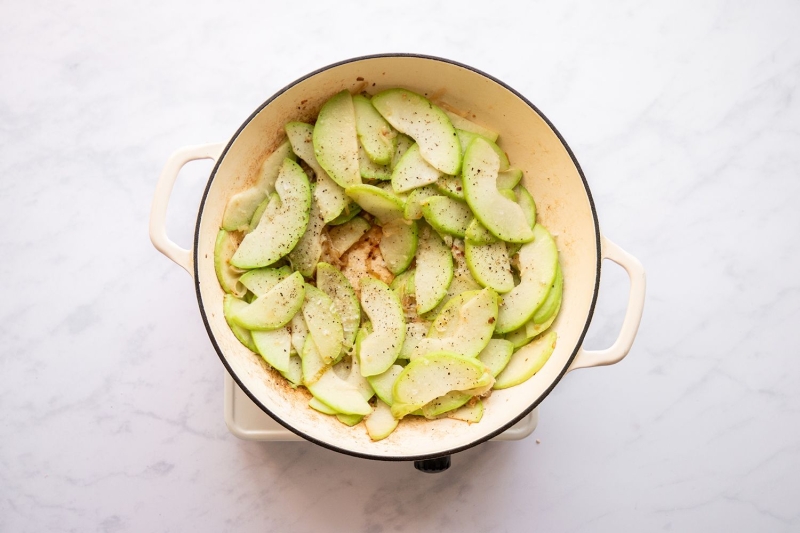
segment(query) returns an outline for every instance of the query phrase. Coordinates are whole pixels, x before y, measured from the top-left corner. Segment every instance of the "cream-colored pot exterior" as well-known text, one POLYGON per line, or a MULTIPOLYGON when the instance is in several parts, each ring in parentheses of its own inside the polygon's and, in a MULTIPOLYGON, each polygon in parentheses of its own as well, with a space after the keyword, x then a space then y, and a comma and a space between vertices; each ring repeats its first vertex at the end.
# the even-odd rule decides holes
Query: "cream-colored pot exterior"
POLYGON ((525 99, 495 79, 462 65, 431 57, 392 55, 360 58, 327 67, 288 86, 257 110, 227 144, 185 148, 175 153, 164 170, 156 192, 151 219, 151 237, 157 248, 188 270, 195 279, 200 308, 212 342, 229 372, 253 401, 287 428, 314 442, 349 454, 378 459, 417 459, 445 455, 484 441, 514 424, 537 405, 570 369, 615 363, 627 354, 637 330, 644 299, 644 273, 639 262, 601 236, 589 190, 571 151, 546 119, 525 99), (486 401, 483 419, 477 425, 446 419, 431 421, 408 416, 387 439, 372 443, 362 425, 351 428, 306 406, 310 397, 304 389, 294 390, 258 356, 239 344, 224 320, 222 308, 223 292, 216 278, 213 261, 214 244, 228 197, 248 186, 265 157, 284 139, 283 125, 292 120, 311 121, 327 98, 342 90, 376 92, 389 87, 404 87, 469 114, 470 118, 501 133, 499 144, 514 165, 524 170, 524 184, 537 201, 539 221, 556 237, 564 278, 563 306, 553 327, 558 333, 557 347, 547 364, 527 382, 506 390, 494 391, 486 401), (619 340, 609 349, 602 352, 585 352, 580 347, 593 313, 600 276, 601 261, 605 256, 623 265, 632 277, 629 306, 619 340), (193 253, 179 248, 164 233, 163 220, 171 187, 180 167, 189 160, 208 157, 217 160, 200 207, 193 253))

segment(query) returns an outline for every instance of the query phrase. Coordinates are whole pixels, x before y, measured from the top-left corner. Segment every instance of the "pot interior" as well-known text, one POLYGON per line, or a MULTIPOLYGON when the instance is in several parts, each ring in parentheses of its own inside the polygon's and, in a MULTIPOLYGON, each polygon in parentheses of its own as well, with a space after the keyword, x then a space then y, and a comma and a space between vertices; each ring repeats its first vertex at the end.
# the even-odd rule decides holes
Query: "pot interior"
POLYGON ((322 445, 353 455, 385 459, 407 459, 436 456, 462 449, 490 437, 509 427, 537 405, 560 379, 580 345, 591 318, 599 279, 599 232, 589 190, 570 151, 547 121, 523 98, 500 83, 465 66, 434 58, 411 56, 376 56, 349 61, 323 69, 289 86, 258 110, 234 137, 212 173, 199 213, 195 247, 195 278, 200 306, 209 334, 224 364, 245 392, 266 412, 294 431, 322 445), (558 333, 557 347, 547 364, 532 378, 521 385, 494 393, 484 401, 484 417, 477 425, 448 419, 432 421, 408 416, 388 438, 372 443, 362 424, 351 428, 306 406, 311 396, 304 389, 294 390, 259 357, 241 345, 226 324, 222 310, 223 293, 217 281, 213 261, 214 244, 228 198, 251 183, 264 158, 284 139, 283 125, 291 120, 311 121, 327 98, 342 90, 376 92, 389 87, 405 87, 468 114, 470 119, 500 132, 498 143, 507 153, 512 164, 524 171, 524 184, 536 200, 539 221, 556 237, 564 279, 563 306, 553 327, 558 333))

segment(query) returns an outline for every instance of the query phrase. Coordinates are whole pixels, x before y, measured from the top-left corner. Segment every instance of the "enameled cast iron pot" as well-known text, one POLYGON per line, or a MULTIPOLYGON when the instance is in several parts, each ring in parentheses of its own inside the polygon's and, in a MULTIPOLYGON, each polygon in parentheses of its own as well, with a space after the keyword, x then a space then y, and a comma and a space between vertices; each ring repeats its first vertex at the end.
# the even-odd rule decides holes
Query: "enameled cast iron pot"
POLYGON ((640 262, 601 235, 589 187, 572 152, 556 129, 532 103, 503 83, 471 67, 435 57, 401 54, 389 54, 351 59, 321 69, 298 80, 275 94, 250 116, 227 143, 181 148, 170 157, 159 179, 151 212, 150 235, 155 247, 187 271, 194 279, 200 311, 210 338, 224 366, 247 395, 279 423, 304 438, 335 451, 370 459, 419 461, 440 458, 484 442, 515 424, 537 406, 569 370, 616 363, 629 352, 643 312, 646 279, 640 262), (223 292, 216 278, 213 260, 214 245, 228 197, 249 185, 265 157, 283 140, 283 125, 292 120, 311 121, 327 98, 344 89, 355 91, 365 89, 371 94, 389 87, 402 87, 438 98, 457 109, 469 112, 475 121, 502 133, 499 142, 514 165, 524 170, 524 185, 531 191, 539 207, 538 220, 556 236, 564 278, 563 303, 554 327, 558 334, 557 347, 548 362, 535 376, 519 386, 494 392, 485 403, 484 417, 477 425, 446 419, 431 421, 409 417, 387 439, 372 443, 363 427, 350 428, 307 407, 308 394, 290 389, 281 376, 269 369, 261 357, 249 351, 234 336, 223 318, 223 292), (610 259, 625 268, 631 279, 629 300, 620 335, 609 349, 589 352, 581 347, 596 301, 603 259, 610 259), (164 223, 169 196, 180 168, 189 161, 204 158, 216 160, 200 205, 192 251, 182 249, 167 237, 164 223))

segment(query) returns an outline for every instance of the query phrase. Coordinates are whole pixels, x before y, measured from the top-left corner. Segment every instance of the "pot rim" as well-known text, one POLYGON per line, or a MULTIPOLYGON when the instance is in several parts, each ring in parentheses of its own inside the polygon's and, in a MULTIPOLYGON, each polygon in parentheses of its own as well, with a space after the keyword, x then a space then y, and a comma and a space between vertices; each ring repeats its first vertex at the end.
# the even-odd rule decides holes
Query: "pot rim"
POLYGON ((575 347, 566 364, 546 390, 529 406, 505 425, 465 445, 455 447, 442 452, 410 456, 396 456, 371 454, 352 451, 318 439, 304 433, 273 413, 252 394, 228 363, 213 334, 204 305, 200 289, 198 261, 193 261, 193 275, 198 303, 203 323, 212 344, 226 370, 245 394, 262 410, 282 426, 306 440, 333 451, 360 458, 387 461, 416 461, 435 458, 460 452, 483 443, 506 431, 525 417, 545 399, 562 379, 581 348, 593 316, 598 295, 602 260, 601 247, 601 237, 595 204, 583 171, 573 152, 561 134, 547 117, 531 102, 524 96, 502 81, 478 69, 456 61, 435 56, 410 53, 383 53, 355 57, 327 65, 295 80, 275 93, 261 105, 246 119, 229 140, 216 162, 213 168, 203 193, 198 212, 192 250, 194 258, 198 257, 199 235, 202 216, 208 194, 220 165, 233 143, 253 119, 267 106, 286 91, 298 84, 320 73, 342 65, 365 60, 387 58, 416 58, 437 61, 461 67, 484 77, 502 86, 519 98, 543 119, 556 135, 566 150, 580 177, 590 205, 594 226, 597 255, 595 284, 591 302, 584 326, 575 347))

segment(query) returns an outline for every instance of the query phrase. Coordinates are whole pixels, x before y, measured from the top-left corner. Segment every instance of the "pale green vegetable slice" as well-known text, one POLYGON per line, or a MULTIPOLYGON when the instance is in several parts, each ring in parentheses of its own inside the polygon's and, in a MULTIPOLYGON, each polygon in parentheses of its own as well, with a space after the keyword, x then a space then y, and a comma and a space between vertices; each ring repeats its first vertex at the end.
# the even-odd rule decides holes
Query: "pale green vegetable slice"
POLYGON ((270 202, 274 197, 279 202, 277 194, 273 193, 273 194, 265 198, 259 205, 253 215, 250 222, 249 227, 247 231, 248 233, 254 230, 257 226, 268 207, 270 202))
POLYGON ((402 306, 396 294, 384 283, 379 280, 370 277, 366 277, 361 280, 361 301, 362 309, 371 322, 373 331, 363 339, 360 345, 359 354, 362 375, 366 377, 383 373, 395 362, 404 342, 405 332, 405 325, 402 306))
POLYGON ((454 269, 453 278, 442 301, 433 309, 426 314, 425 318, 431 320, 435 319, 439 314, 447 302, 454 297, 466 291, 480 290, 482 288, 473 278, 466 264, 465 255, 464 243, 461 239, 455 238, 450 247, 450 252, 454 262, 454 269))
POLYGON ((473 219, 470 223, 465 233, 465 241, 474 245, 482 245, 493 244, 499 240, 481 224, 477 219, 473 219))
POLYGON ((457 409, 467 403, 472 397, 472 395, 458 391, 451 391, 444 395, 433 400, 421 408, 423 416, 429 419, 433 419, 447 412, 457 409))
POLYGON ((399 375, 393 387, 393 397, 392 414, 398 419, 419 409, 430 402, 452 391, 459 391, 472 395, 480 395, 489 390, 494 383, 494 379, 484 365, 475 359, 464 358, 452 353, 442 352, 435 352, 411 361, 399 375))
POLYGON ((369 320, 365 320, 360 326, 359 330, 357 332, 356 337, 354 343, 354 348, 353 352, 357 359, 361 362, 361 346, 364 340, 368 335, 372 333, 372 326, 369 320))
POLYGON ((445 112, 455 128, 474 133, 486 138, 493 142, 496 142, 499 134, 493 130, 480 125, 470 120, 450 111, 445 110, 445 112))
POLYGON ((504 339, 491 339, 482 352, 478 355, 478 359, 489 368, 492 375, 496 377, 507 365, 513 353, 514 349, 513 343, 504 339))
POLYGON ((321 169, 316 176, 316 187, 314 193, 320 209, 320 215, 325 223, 332 222, 343 214, 350 203, 350 200, 345 193, 343 188, 336 183, 321 169))
POLYGON ((307 385, 308 388, 312 395, 339 413, 364 416, 371 413, 372 409, 368 402, 364 399, 362 394, 349 382, 340 378, 332 368, 327 368, 316 381, 307 385))
MULTIPOLYGON (((357 359, 349 357, 332 367, 332 369, 336 375, 347 383, 353 386, 363 398, 367 402, 374 394, 371 385, 360 374, 357 359)), ((348 426, 353 426, 359 423, 363 419, 363 415, 336 413, 338 420, 348 426)))
POLYGON ((361 374, 359 361, 357 357, 347 357, 332 367, 337 375, 355 387, 366 401, 370 400, 375 394, 370 382, 361 374))
POLYGON ((258 350, 253 341, 251 332, 235 323, 232 319, 237 313, 246 308, 249 304, 242 300, 238 299, 232 295, 226 294, 223 300, 223 314, 225 319, 232 331, 235 337, 246 347, 257 354, 258 350))
POLYGON ((313 396, 308 405, 312 408, 324 414, 336 416, 339 421, 351 427, 359 423, 363 419, 363 415, 348 415, 339 413, 334 409, 313 396))
POLYGON ((496 183, 498 189, 512 189, 518 185, 522 179, 523 175, 522 169, 514 168, 510 168, 499 172, 496 183))
POLYGON ((536 221, 536 209, 535 202, 529 191, 519 184, 514 190, 516 194, 517 201, 521 208, 531 228, 535 227, 536 221))
POLYGON ((248 232, 255 228, 251 224, 260 206, 265 202, 269 203, 270 197, 269 193, 263 191, 255 187, 251 187, 237 194, 229 200, 225 215, 222 224, 223 229, 228 228, 227 231, 239 231, 248 232))
POLYGON ((283 327, 274 330, 266 331, 252 331, 251 334, 258 353, 262 356, 265 361, 277 370, 281 372, 287 372, 289 369, 289 364, 291 348, 291 334, 288 327, 283 327))
POLYGON ((444 297, 453 278, 453 259, 449 249, 436 232, 424 224, 420 232, 417 254, 417 259, 414 282, 417 307, 417 313, 421 315, 435 308, 444 297))
POLYGON ((502 389, 514 386, 524 382, 538 372, 545 364, 552 354, 556 345, 557 337, 556 332, 553 331, 538 338, 515 352, 505 368, 498 376, 494 385, 494 389, 502 389))
MULTIPOLYGON (((457 129, 457 133, 463 154, 465 152, 469 145, 475 138, 483 137, 475 133, 457 129)), ((495 151, 500 161, 499 171, 502 172, 508 170, 510 164, 507 156, 504 151, 497 146, 494 142, 489 139, 486 139, 490 141, 490 145, 495 151)))
POLYGON ((462 179, 458 176, 452 176, 444 175, 435 184, 436 189, 441 193, 451 198, 458 200, 465 201, 465 197, 463 183, 462 179))
POLYGON ((399 365, 392 365, 389 369, 382 373, 377 375, 367 377, 367 379, 378 398, 390 406, 393 404, 392 389, 397 378, 403 370, 403 367, 399 365))
POLYGON ((414 144, 414 140, 407 136, 401 133, 398 133, 397 138, 397 145, 390 164, 390 168, 393 169, 396 167, 402 157, 410 147, 414 144))
POLYGON ((280 372, 289 382, 293 389, 302 384, 302 363, 301 358, 297 355, 291 355, 289 362, 288 369, 286 372, 280 372))
POLYGON ((544 302, 534 314, 532 319, 535 324, 542 324, 548 321, 554 314, 556 310, 560 307, 563 285, 563 276, 560 268, 557 264, 556 276, 552 286, 544 302))
POLYGON ((295 272, 280 282, 263 296, 259 297, 232 317, 233 321, 239 325, 250 330, 269 330, 279 328, 287 324, 302 306, 305 293, 303 285, 303 277, 299 272, 295 272))
MULTIPOLYGON (((415 269, 410 269, 396 277, 391 286, 392 290, 396 293, 403 307, 405 317, 407 324, 407 335, 399 358, 407 359, 409 354, 408 350, 416 343, 416 337, 409 338, 408 334, 409 332, 409 325, 419 323, 424 323, 416 311, 416 300, 414 283, 415 269)), ((411 333, 411 335, 416 335, 416 333, 411 333)))
POLYGON ((419 342, 424 338, 430 328, 430 324, 427 322, 407 322, 406 327, 406 336, 400 353, 398 357, 400 359, 408 359, 414 351, 419 342))
POLYGON ((297 355, 301 355, 309 332, 305 320, 302 315, 302 313, 297 313, 292 319, 289 324, 289 327, 291 331, 291 339, 292 347, 297 355))
POLYGON ((435 183, 443 174, 437 169, 430 165, 422 156, 420 152, 419 145, 415 143, 404 154, 392 171, 391 180, 394 191, 398 192, 405 192, 416 188, 435 183))
POLYGON ((469 423, 476 423, 480 421, 482 417, 484 409, 482 401, 479 398, 473 403, 469 403, 447 414, 447 417, 450 418, 468 422, 469 423))
POLYGON ((485 287, 489 287, 502 294, 511 291, 514 287, 514 281, 512 275, 510 261, 505 244, 499 241, 491 244, 475 245, 466 240, 465 252, 466 262, 473 277, 478 283, 485 287))
POLYGON ((308 404, 312 409, 316 410, 321 413, 328 415, 336 415, 337 411, 321 401, 315 397, 312 397, 308 404))
MULTIPOLYGON (((516 194, 514 190, 508 189, 498 189, 499 193, 505 197, 513 202, 517 202, 518 199, 516 194)), ((528 216, 529 215, 525 214, 527 220, 528 216)), ((531 227, 533 227, 532 224, 531 227)))
POLYGON ((554 240, 545 228, 538 224, 532 229, 535 236, 535 241, 526 244, 521 248, 519 254, 520 274, 521 282, 514 289, 502 296, 496 329, 496 333, 507 333, 520 327, 532 317, 542 304, 547 296, 555 278, 558 264, 558 251, 554 240))
POLYGON ((390 287, 398 296, 401 300, 408 294, 413 294, 413 290, 409 291, 409 286, 413 284, 414 269, 408 270, 395 277, 393 281, 391 282, 390 287))
POLYGON ((496 187, 496 182, 499 165, 499 159, 489 142, 479 137, 471 143, 464 157, 464 166, 462 177, 466 200, 478 220, 493 234, 500 239, 509 242, 530 242, 533 238, 533 233, 521 207, 515 202, 505 197, 496 187))
POLYGON ((322 252, 322 236, 325 225, 316 196, 312 194, 312 199, 308 222, 306 230, 296 245, 288 255, 289 262, 295 270, 301 273, 304 277, 309 278, 313 275, 322 252))
POLYGON ((364 415, 357 415, 338 413, 336 416, 339 421, 346 425, 351 427, 356 425, 364 419, 364 415))
POLYGON ((511 342, 515 349, 520 348, 525 345, 530 341, 532 337, 528 336, 526 329, 528 323, 512 331, 505 334, 504 338, 510 342, 511 342))
POLYGON ((331 298, 324 292, 316 287, 305 284, 305 299, 302 305, 302 312, 310 335, 313 339, 320 356, 326 364, 334 361, 341 354, 344 338, 342 321, 331 298))
POLYGON ((430 185, 418 188, 411 191, 406 200, 404 211, 404 218, 408 220, 418 220, 423 217, 422 206, 422 202, 426 199, 430 197, 439 195, 439 191, 434 186, 430 185))
POLYGON ((301 354, 302 366, 303 384, 307 387, 311 384, 315 383, 331 366, 323 360, 310 334, 306 339, 301 354))
MULTIPOLYGON (((456 270, 464 272, 469 275, 469 272, 465 257, 465 241, 462 239, 454 238, 451 244, 451 251, 455 262, 456 270)), ((475 290, 480 288, 473 280, 473 284, 475 285, 475 290)))
POLYGON ((376 94, 372 99, 373 106, 394 128, 414 139, 419 146, 421 155, 434 167, 446 174, 457 175, 461 166, 461 152, 458 138, 450 120, 444 112, 425 98, 405 89, 389 89, 376 94))
POLYGON ((244 269, 250 269, 270 265, 291 251, 305 232, 308 223, 311 200, 310 184, 304 171, 295 162, 285 158, 275 185, 281 204, 275 213, 270 213, 269 207, 254 231, 246 235, 230 262, 233 266, 244 269))
POLYGON ((350 221, 338 226, 329 229, 328 234, 330 246, 332 251, 337 257, 341 256, 363 236, 372 226, 364 219, 360 217, 355 217, 350 221))
POLYGON ((459 325, 459 320, 462 306, 480 293, 480 289, 463 292, 450 298, 442 307, 430 325, 427 334, 428 338, 441 339, 454 335, 459 325))
POLYGON ((391 182, 382 182, 380 183, 376 183, 376 186, 397 197, 402 200, 404 206, 408 196, 408 193, 404 192, 396 192, 393 188, 391 182))
POLYGON ((444 196, 432 196, 422 202, 422 211, 426 221, 439 232, 459 237, 464 237, 468 226, 473 217, 473 215, 468 206, 463 202, 444 196))
POLYGON ((356 122, 356 129, 358 138, 366 153, 373 162, 382 165, 389 165, 395 152, 397 143, 397 133, 375 109, 369 99, 361 95, 354 95, 353 100, 356 122))
MULTIPOLYGON (((264 220, 271 220, 277 215, 281 213, 283 205, 282 204, 281 198, 277 192, 274 192, 265 200, 266 206, 263 211, 257 218, 255 213, 250 226, 250 228, 245 235, 249 234, 256 230, 259 224, 264 220)), ((309 189, 311 185, 309 181, 309 189)), ((308 178, 307 173, 306 176, 308 178)))
POLYGON ((526 336, 530 339, 534 338, 550 328, 557 317, 559 311, 561 306, 560 300, 552 316, 547 320, 541 324, 537 324, 532 320, 528 321, 525 326, 526 336))
MULTIPOLYGON (((430 329, 428 337, 420 341, 411 356, 412 360, 431 352, 444 351, 458 354, 466 358, 473 358, 478 356, 492 338, 498 311, 497 294, 491 289, 487 288, 477 292, 474 296, 470 294, 463 294, 453 300, 465 302, 458 307, 457 319, 451 316, 444 318, 444 325, 438 317, 430 329)), ((449 303, 442 315, 452 315, 450 310, 456 306, 449 303)))
POLYGON ((341 320, 343 331, 343 350, 347 351, 352 347, 360 324, 361 311, 358 299, 350 283, 340 270, 328 263, 320 263, 317 268, 316 286, 332 300, 336 313, 341 320))
POLYGON ((264 296, 278 284, 292 274, 291 268, 287 265, 277 268, 267 267, 251 270, 243 274, 240 280, 245 287, 257 297, 264 296))
POLYGON ((418 241, 418 229, 416 221, 397 218, 385 223, 382 227, 382 234, 379 246, 381 253, 387 267, 392 274, 397 275, 405 271, 413 260, 417 249, 418 241))
POLYGON ((344 209, 339 216, 327 223, 330 226, 335 226, 343 224, 351 220, 361 212, 361 207, 354 202, 350 201, 349 196, 348 201, 350 202, 344 209))
POLYGON ((281 166, 286 158, 294 158, 289 142, 284 142, 272 153, 265 160, 261 167, 255 184, 249 188, 233 195, 227 203, 222 223, 222 228, 228 231, 244 230, 249 229, 249 225, 257 208, 274 190, 281 166))
POLYGON ((382 224, 394 219, 403 217, 404 207, 404 203, 401 198, 381 188, 366 184, 361 184, 350 187, 346 189, 346 193, 364 210, 376 217, 382 224))
POLYGON ((343 188, 333 181, 319 164, 314 153, 313 140, 314 126, 300 122, 291 122, 286 124, 285 130, 293 151, 302 160, 313 170, 316 178, 316 187, 314 191, 314 195, 319 205, 321 215, 325 223, 331 222, 343 212, 350 201, 346 195, 343 188))
POLYGON ((324 171, 320 170, 320 174, 316 174, 316 187, 314 193, 320 209, 320 215, 325 223, 331 222, 343 214, 350 203, 349 197, 345 194, 344 189, 334 182, 324 171))
POLYGON ((365 151, 363 147, 359 146, 358 158, 359 160, 359 172, 362 178, 368 180, 390 180, 392 175, 392 169, 387 165, 381 165, 372 161, 365 151))
POLYGON ((214 256, 214 263, 216 275, 222 289, 227 293, 239 298, 244 297, 247 292, 247 288, 242 284, 241 279, 242 273, 230 265, 229 261, 234 254, 239 243, 234 235, 224 230, 220 230, 215 243, 214 256))
POLYGON ((359 144, 357 137, 355 113, 351 96, 349 92, 344 90, 330 98, 322 107, 317 118, 313 133, 314 154, 319 164, 336 183, 344 188, 361 183, 361 177, 359 172, 358 149, 359 144))
POLYGON ((373 441, 381 440, 385 438, 395 430, 399 422, 392 414, 390 407, 385 403, 379 399, 373 412, 365 418, 365 424, 368 434, 373 441))

